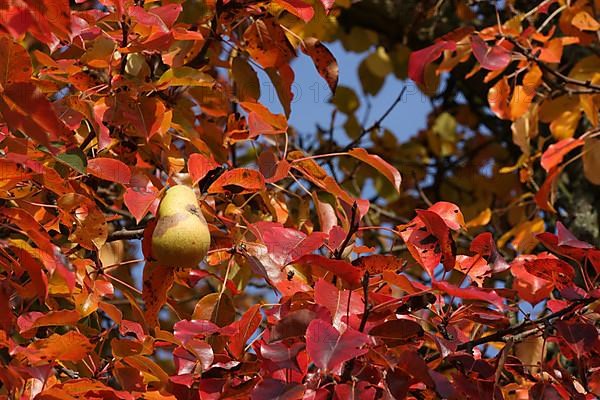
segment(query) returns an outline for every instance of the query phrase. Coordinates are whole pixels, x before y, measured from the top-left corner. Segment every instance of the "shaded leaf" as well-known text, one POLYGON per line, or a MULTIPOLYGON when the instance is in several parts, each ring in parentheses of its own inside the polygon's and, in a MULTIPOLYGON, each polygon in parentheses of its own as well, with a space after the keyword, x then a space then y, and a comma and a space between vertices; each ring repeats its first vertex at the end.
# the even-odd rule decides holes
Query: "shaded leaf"
POLYGON ((488 46, 486 42, 477 34, 470 35, 472 50, 474 55, 481 65, 482 68, 490 70, 497 70, 505 68, 511 62, 511 54, 507 49, 499 45, 488 46))
POLYGON ((303 51, 312 58, 314 64, 318 72, 327 83, 332 93, 335 93, 337 86, 339 74, 339 69, 337 61, 331 52, 318 40, 314 38, 306 38, 304 41, 303 51))
POLYGON ((142 297, 145 307, 144 313, 147 324, 153 327, 158 325, 158 315, 163 306, 167 303, 169 291, 174 282, 175 272, 172 267, 162 266, 151 262, 147 262, 144 268, 143 274, 142 297))

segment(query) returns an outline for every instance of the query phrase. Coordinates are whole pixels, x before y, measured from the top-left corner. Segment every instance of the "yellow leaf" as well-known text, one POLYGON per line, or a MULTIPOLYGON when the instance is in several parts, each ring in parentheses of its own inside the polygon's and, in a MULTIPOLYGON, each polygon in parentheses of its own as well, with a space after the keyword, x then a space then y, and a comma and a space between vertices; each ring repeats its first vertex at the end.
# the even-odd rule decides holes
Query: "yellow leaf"
POLYGON ((600 101, 600 96, 591 94, 579 94, 580 105, 583 110, 586 117, 593 127, 597 127, 599 122, 598 113, 599 115, 600 101))
POLYGON ((521 85, 517 85, 514 89, 510 102, 509 106, 510 110, 510 119, 514 120, 524 115, 528 110, 532 100, 535 93, 531 89, 521 85))
POLYGON ((505 246, 509 239, 513 238, 511 243, 518 253, 528 253, 536 246, 538 242, 534 235, 544 232, 544 221, 540 218, 536 218, 531 221, 523 221, 504 234, 498 241, 498 247, 501 248, 505 246))
POLYGON ((600 23, 586 11, 581 11, 576 14, 571 21, 571 24, 581 30, 586 31, 598 31, 600 28, 600 23))
POLYGON ((578 97, 574 96, 561 96, 554 99, 548 99, 543 102, 540 108, 539 118, 541 122, 550 123, 550 129, 553 136, 557 139, 562 139, 572 137, 574 133, 581 116, 579 101, 578 97))
POLYGON ((584 173, 587 179, 592 183, 596 185, 600 185, 600 139, 595 138, 591 138, 586 140, 584 145, 583 152, 583 161, 584 173))
POLYGON ((467 228, 470 228, 487 225, 491 219, 492 215, 490 208, 487 208, 482 211, 474 218, 467 222, 466 225, 467 228))

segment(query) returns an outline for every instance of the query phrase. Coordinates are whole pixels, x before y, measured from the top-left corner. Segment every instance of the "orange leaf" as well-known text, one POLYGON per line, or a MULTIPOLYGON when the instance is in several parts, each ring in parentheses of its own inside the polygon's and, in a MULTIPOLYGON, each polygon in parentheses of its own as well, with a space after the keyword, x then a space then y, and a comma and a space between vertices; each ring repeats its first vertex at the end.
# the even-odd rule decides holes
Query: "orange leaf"
POLYGON ((230 192, 236 194, 257 192, 265 189, 265 181, 263 175, 259 172, 255 170, 244 168, 237 168, 224 172, 209 188, 207 193, 221 193, 230 192))
POLYGON ((600 23, 586 11, 580 11, 575 15, 571 21, 571 24, 581 30, 586 31, 598 31, 600 28, 600 23))
POLYGON ((499 118, 504 119, 510 119, 510 110, 508 106, 508 97, 510 93, 510 89, 507 77, 503 77, 489 90, 488 95, 488 101, 491 109, 499 118))
POLYGON ((584 140, 580 139, 567 138, 549 146, 549 147, 543 154, 541 158, 541 164, 547 173, 548 172, 562 162, 564 156, 572 150, 584 144, 584 140))
POLYGON ((277 22, 271 18, 263 18, 257 20, 245 30, 243 37, 247 44, 246 49, 255 60, 264 68, 274 67, 276 68, 290 61, 295 54, 295 52, 288 40, 283 30, 277 22))
POLYGON ((517 85, 514 89, 509 105, 510 109, 510 119, 515 120, 525 114, 529 108, 532 100, 535 93, 528 88, 521 85, 517 85))
POLYGON ((199 153, 194 153, 189 156, 188 162, 188 171, 191 176, 193 184, 197 183, 205 177, 208 173, 210 171, 218 167, 219 165, 212 156, 209 157, 199 153))
POLYGON ((100 157, 88 160, 87 169, 87 173, 91 174, 101 179, 122 184, 129 184, 131 177, 131 172, 129 167, 121 161, 116 159, 100 157))
POLYGON ((26 82, 30 80, 32 72, 32 67, 31 60, 26 50, 20 45, 7 36, 0 36, 0 54, 3 54, 3 59, 1 64, 0 62, 0 87, 5 87, 15 82, 26 82))
POLYGON ((397 169, 377 155, 369 154, 365 149, 359 148, 349 150, 348 154, 368 164, 377 170, 384 175, 393 186, 396 191, 400 191, 401 180, 401 176, 397 169))
POLYGON ((93 350, 94 346, 86 337, 79 333, 74 331, 70 331, 63 335, 54 334, 47 338, 38 340, 30 344, 24 352, 25 357, 34 365, 41 364, 45 364, 49 361, 81 361, 87 354, 93 350))
POLYGON ((155 263, 147 262, 144 268, 143 277, 143 285, 142 296, 145 306, 145 318, 147 323, 152 327, 158 326, 158 316, 161 309, 168 300, 168 293, 174 282, 175 272, 174 268, 158 265, 155 263))
POLYGON ((58 310, 56 311, 50 311, 46 313, 36 312, 29 312, 18 317, 17 324, 19 328, 19 333, 22 334, 27 331, 45 326, 54 326, 75 325, 80 318, 80 314, 74 310, 58 310))
POLYGON ((303 52, 311 57, 318 72, 327 83, 332 93, 335 93, 338 81, 339 71, 338 63, 332 53, 318 40, 314 38, 308 38, 304 40, 305 46, 302 47, 303 52))
POLYGON ((288 126, 287 120, 285 116, 281 114, 273 114, 268 108, 261 104, 256 102, 241 102, 240 105, 249 113, 248 122, 251 137, 254 137, 260 134, 278 134, 283 133, 287 130, 288 126))

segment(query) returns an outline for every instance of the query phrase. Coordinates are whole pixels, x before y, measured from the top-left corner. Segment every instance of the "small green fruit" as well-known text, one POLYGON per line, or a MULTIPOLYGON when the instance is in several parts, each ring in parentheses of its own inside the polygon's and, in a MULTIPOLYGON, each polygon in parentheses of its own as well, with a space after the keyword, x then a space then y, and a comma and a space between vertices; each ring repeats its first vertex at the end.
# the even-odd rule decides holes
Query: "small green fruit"
POLYGON ((202 213, 197 199, 194 192, 190 187, 183 185, 177 185, 168 189, 159 206, 156 226, 152 236, 152 255, 161 265, 176 267, 194 267, 206 257, 210 244, 210 234, 207 223, 202 213))

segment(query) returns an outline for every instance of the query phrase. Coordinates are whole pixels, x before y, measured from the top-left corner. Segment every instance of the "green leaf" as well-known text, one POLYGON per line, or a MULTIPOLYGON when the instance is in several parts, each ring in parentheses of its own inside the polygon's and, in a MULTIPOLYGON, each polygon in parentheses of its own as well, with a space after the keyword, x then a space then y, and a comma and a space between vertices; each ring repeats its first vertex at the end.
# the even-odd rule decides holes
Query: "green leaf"
POLYGON ((66 153, 57 154, 56 159, 64 165, 66 165, 70 167, 76 171, 82 174, 86 174, 87 159, 83 152, 78 148, 68 149, 66 153))

